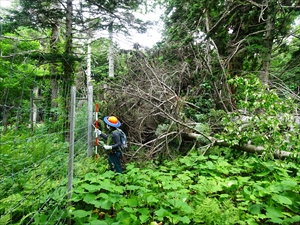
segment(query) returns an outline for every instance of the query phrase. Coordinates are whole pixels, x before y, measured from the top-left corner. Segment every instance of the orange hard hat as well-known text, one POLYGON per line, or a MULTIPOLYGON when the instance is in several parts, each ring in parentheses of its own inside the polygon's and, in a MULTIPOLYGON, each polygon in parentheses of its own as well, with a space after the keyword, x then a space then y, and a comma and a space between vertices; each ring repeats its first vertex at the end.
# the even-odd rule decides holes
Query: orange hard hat
POLYGON ((115 116, 107 116, 105 117, 104 118, 104 122, 108 125, 113 127, 117 127, 116 128, 121 126, 121 124, 117 117, 115 116))

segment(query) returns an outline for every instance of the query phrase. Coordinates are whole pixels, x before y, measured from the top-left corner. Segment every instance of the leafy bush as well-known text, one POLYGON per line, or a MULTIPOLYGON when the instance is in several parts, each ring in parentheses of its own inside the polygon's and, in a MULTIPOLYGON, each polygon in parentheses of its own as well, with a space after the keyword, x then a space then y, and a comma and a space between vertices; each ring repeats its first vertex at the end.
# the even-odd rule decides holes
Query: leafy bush
POLYGON ((45 213, 48 220, 50 215, 53 220, 58 213, 61 219, 62 208, 65 208, 66 200, 65 196, 67 192, 66 181, 63 180, 66 176, 68 169, 68 143, 60 141, 61 134, 57 133, 50 134, 46 133, 42 125, 33 133, 29 130, 10 130, 1 136, 0 164, 4 166, 0 167, 1 173, 0 177, 1 181, 0 186, 1 191, 0 198, 0 204, 1 224, 9 224, 17 222, 22 223, 31 223, 41 215, 45 213), (59 187, 61 184, 66 186, 59 187))
POLYGON ((236 98, 238 107, 240 111, 229 114, 223 117, 224 132, 216 137, 224 140, 232 145, 241 145, 249 143, 259 146, 263 146, 267 153, 271 153, 264 156, 272 156, 275 151, 280 150, 290 151, 299 149, 300 145, 299 132, 299 125, 294 122, 294 114, 296 106, 292 98, 281 99, 274 90, 266 90, 258 79, 254 77, 246 78, 239 77, 230 81, 237 89, 236 98))
POLYGON ((298 185, 300 176, 299 168, 292 162, 266 162, 256 157, 229 159, 213 155, 206 157, 193 152, 188 156, 182 157, 175 161, 169 161, 157 168, 138 168, 133 164, 127 165, 127 171, 123 174, 115 174, 110 171, 105 172, 105 165, 99 164, 76 181, 72 202, 74 207, 70 208, 74 224, 149 224, 155 221, 165 224, 270 224, 274 223, 291 224, 300 220, 299 214, 300 200, 299 193, 300 189, 298 185))

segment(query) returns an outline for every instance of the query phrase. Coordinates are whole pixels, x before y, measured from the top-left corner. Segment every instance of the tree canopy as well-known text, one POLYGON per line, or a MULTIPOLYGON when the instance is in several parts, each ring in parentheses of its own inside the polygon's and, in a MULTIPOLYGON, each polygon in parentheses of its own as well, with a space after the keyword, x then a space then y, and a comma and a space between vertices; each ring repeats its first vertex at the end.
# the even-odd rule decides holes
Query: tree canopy
POLYGON ((193 224, 293 224, 299 222, 299 165, 299 95, 299 15, 300 3, 296 0, 194 1, 164 0, 154 1, 112 0, 49 0, 20 0, 15 2, 9 10, 1 10, 0 57, 0 152, 1 188, 0 211, 4 224, 19 223, 65 223, 68 218, 75 224, 89 223, 94 224, 193 224), (106 129, 100 118, 109 115, 116 115, 120 120, 129 142, 129 149, 124 153, 129 162, 126 175, 117 176, 105 169, 104 156, 96 160, 86 157, 87 134, 94 124, 88 124, 87 113, 93 113, 86 106, 86 100, 90 90, 87 81, 94 86, 93 104, 97 103, 100 130, 106 129), (122 33, 125 39, 133 30, 144 33, 152 21, 143 21, 135 16, 138 11, 150 11, 159 6, 165 11, 161 18, 164 25, 162 40, 151 48, 146 49, 136 45, 130 50, 121 49, 112 35, 122 33), (71 132, 76 138, 75 154, 78 160, 75 164, 77 178, 71 207, 67 207, 66 173, 68 148, 74 147, 69 139, 71 132), (70 87, 77 86, 75 131, 70 129, 71 114, 70 87), (114 77, 109 77, 109 71, 112 67, 108 59, 109 54, 114 60, 114 77), (109 35, 98 35, 104 31, 109 35))

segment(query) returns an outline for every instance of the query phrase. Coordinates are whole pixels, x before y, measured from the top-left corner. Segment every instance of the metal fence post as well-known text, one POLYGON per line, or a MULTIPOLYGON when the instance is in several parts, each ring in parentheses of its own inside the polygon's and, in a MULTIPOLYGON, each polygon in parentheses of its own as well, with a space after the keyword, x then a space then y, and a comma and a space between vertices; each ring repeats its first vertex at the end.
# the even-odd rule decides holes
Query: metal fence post
POLYGON ((92 154, 93 146, 92 142, 93 143, 92 139, 93 135, 92 136, 93 132, 92 126, 93 124, 93 86, 91 82, 88 85, 88 119, 88 149, 87 153, 91 158, 92 154))
POLYGON ((71 206, 71 201, 73 185, 73 172, 74 154, 74 138, 75 120, 75 110, 76 92, 76 88, 77 87, 73 86, 71 88, 71 99, 70 118, 70 141, 69 154, 68 181, 68 205, 71 206))

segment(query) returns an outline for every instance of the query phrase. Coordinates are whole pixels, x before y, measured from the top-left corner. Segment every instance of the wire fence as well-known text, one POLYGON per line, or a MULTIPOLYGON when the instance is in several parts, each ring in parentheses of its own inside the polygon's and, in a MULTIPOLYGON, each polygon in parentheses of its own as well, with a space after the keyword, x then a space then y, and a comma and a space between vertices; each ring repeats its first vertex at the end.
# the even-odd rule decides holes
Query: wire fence
MULTIPOLYGON (((73 99, 72 105, 74 109, 70 116, 70 134, 72 134, 69 141, 62 141, 65 131, 62 127, 48 133, 46 125, 40 122, 33 130, 31 127, 16 129, 15 124, 11 126, 6 133, 1 132, 0 152, 1 156, 1 165, 0 186, 1 190, 0 205, 0 224, 32 224, 54 224, 65 224, 67 220, 68 201, 71 197, 73 182, 73 172, 75 164, 83 164, 88 155, 88 146, 92 147, 88 142, 92 137, 88 138, 88 117, 80 118, 75 129, 75 106, 80 102, 73 99)), ((86 103, 84 105, 83 111, 87 112, 86 103)), ((72 87, 73 95, 76 87, 72 87)), ((88 114, 93 114, 93 111, 88 114)))
POLYGON ((32 47, 30 41, 26 40, 1 36, 0 48, 1 52, 0 63, 1 74, 0 79, 0 190, 0 224, 64 224, 68 222, 68 209, 72 192, 74 172, 79 171, 77 165, 84 165, 92 154, 92 125, 94 106, 92 93, 93 89, 79 84, 80 89, 76 91, 75 86, 71 87, 62 85, 64 78, 60 75, 49 76, 49 66, 39 64, 39 60, 29 60, 30 55, 23 51, 19 53, 20 49, 14 47, 7 51, 3 51, 5 44, 12 46, 27 44, 32 47), (58 86, 57 93, 70 93, 70 108, 65 109, 61 107, 61 102, 66 100, 65 96, 58 95, 54 98, 51 91, 55 91, 56 84, 58 86), (62 117, 61 113, 67 111, 68 118, 62 117))
MULTIPOLYGON (((38 28, 40 32, 27 28, 21 29, 15 34, 6 33, 1 29, 4 21, 0 20, 0 158, 0 225, 13 224, 67 224, 69 219, 68 211, 76 173, 81 173, 81 167, 87 163, 95 153, 93 129, 92 125, 95 117, 95 103, 93 99, 93 88, 91 84, 86 85, 86 62, 79 62, 74 80, 75 86, 71 87, 63 72, 64 62, 70 60, 63 54, 61 59, 56 59, 51 44, 51 36, 47 36, 44 28, 38 28), (63 95, 63 93, 70 93, 70 99, 63 95), (61 115, 66 112, 67 117, 61 115)), ((75 45, 73 53, 85 57, 86 42, 74 38, 75 45)), ((134 46, 135 41, 120 35, 115 35, 114 40, 120 45, 134 46)), ((100 49, 100 57, 105 58, 108 51, 100 49)), ((108 67, 108 61, 103 60, 101 66, 108 67)), ((103 34, 100 38, 106 38, 108 34, 103 34)))

